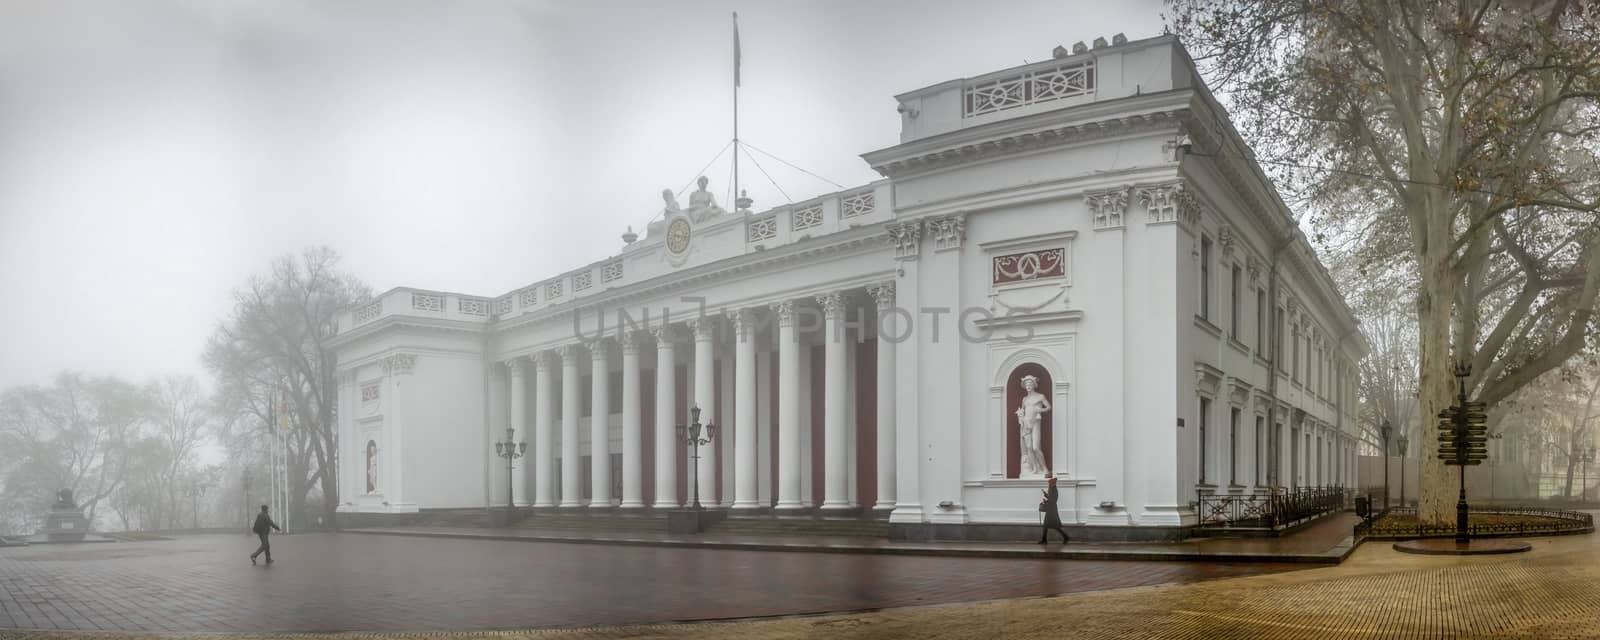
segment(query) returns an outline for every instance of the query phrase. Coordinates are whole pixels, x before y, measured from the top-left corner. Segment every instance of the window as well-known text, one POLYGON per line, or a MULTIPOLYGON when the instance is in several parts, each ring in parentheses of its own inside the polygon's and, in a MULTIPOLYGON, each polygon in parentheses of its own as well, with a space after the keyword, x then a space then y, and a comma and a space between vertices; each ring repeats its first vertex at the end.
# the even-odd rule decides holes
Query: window
POLYGON ((1301 380, 1301 357, 1300 359, 1301 348, 1300 327, 1297 325, 1293 327, 1293 334, 1292 341, 1293 345, 1291 374, 1293 380, 1297 382, 1301 380))
POLYGON ((1238 438, 1240 409, 1235 407, 1230 409, 1229 457, 1229 469, 1230 485, 1238 485, 1237 470, 1238 438))
POLYGON ((1253 460, 1253 471, 1254 481, 1258 486, 1264 484, 1264 479, 1262 474, 1263 470, 1261 463, 1263 450, 1265 449, 1263 424, 1265 419, 1261 416, 1255 416, 1254 433, 1253 441, 1255 445, 1253 460))
POLYGON ((1276 353, 1274 357, 1280 372, 1287 373, 1287 361, 1282 357, 1283 353, 1282 347, 1286 338, 1284 330, 1284 308, 1280 306, 1275 308, 1276 317, 1274 323, 1275 329, 1276 353))
POLYGON ((1201 243, 1200 291, 1201 295, 1200 304, 1200 315, 1203 319, 1210 320, 1209 310, 1210 306, 1210 279, 1211 241, 1208 237, 1202 236, 1201 243))
POLYGON ((1264 341, 1266 324, 1266 294, 1264 289, 1258 288, 1256 299, 1256 350, 1259 355, 1265 356, 1265 343, 1264 341))
POLYGON ((1210 399, 1202 397, 1200 401, 1199 430, 1199 484, 1203 485, 1207 483, 1206 469, 1207 465, 1208 429, 1208 417, 1210 406, 1210 399))
POLYGON ((1230 337, 1236 340, 1239 338, 1239 319, 1240 305, 1239 301, 1240 293, 1241 269, 1237 264, 1231 268, 1230 279, 1230 337))

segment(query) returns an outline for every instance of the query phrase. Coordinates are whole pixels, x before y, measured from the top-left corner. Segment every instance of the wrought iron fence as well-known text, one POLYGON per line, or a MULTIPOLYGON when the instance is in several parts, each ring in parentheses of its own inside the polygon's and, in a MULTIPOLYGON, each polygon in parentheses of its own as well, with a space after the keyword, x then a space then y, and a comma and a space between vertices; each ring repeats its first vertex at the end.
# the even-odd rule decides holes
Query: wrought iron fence
MULTIPOLYGON (((1515 522, 1474 522, 1469 519, 1468 532, 1471 537, 1511 537, 1525 535, 1541 535, 1594 532, 1593 514, 1555 509, 1516 507, 1491 507, 1472 510, 1473 514, 1516 516, 1525 517, 1515 522), (1536 517, 1542 519, 1529 521, 1526 517, 1536 517)), ((1377 539, 1399 539, 1452 537, 1457 533, 1454 524, 1440 525, 1425 525, 1419 521, 1397 522, 1384 522, 1380 519, 1375 518, 1356 524, 1355 536, 1377 539)), ((1415 515, 1415 508, 1396 508, 1389 512, 1398 515, 1415 515)))
POLYGON ((1200 526, 1218 528, 1261 528, 1276 529, 1290 526, 1343 509, 1346 503, 1347 490, 1342 487, 1305 487, 1292 490, 1277 488, 1266 494, 1201 494, 1195 504, 1200 526))

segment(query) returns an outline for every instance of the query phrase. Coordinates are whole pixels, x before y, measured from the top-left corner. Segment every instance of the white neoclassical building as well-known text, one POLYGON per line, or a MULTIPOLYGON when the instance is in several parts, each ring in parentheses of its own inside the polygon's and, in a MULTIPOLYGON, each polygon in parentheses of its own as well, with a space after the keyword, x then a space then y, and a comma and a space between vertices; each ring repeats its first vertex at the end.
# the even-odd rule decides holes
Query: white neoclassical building
POLYGON ((618 254, 495 296, 396 288, 339 319, 341 512, 373 515, 507 504, 556 509, 649 510, 683 506, 696 483, 701 503, 739 513, 878 515, 902 536, 964 537, 1035 524, 1045 470, 1057 475, 1064 522, 1167 537, 1197 523, 1196 497, 1356 484, 1355 365, 1368 348, 1340 294, 1176 39, 1166 36, 1126 43, 1120 35, 1035 63, 900 94, 901 144, 862 156, 885 180, 757 212, 744 200, 724 211, 702 184, 682 206, 667 192, 662 214, 641 239, 628 234, 618 254), (698 460, 698 483, 688 480, 693 461, 675 431, 693 408, 718 431, 698 460), (494 446, 509 428, 529 447, 510 477, 494 446))

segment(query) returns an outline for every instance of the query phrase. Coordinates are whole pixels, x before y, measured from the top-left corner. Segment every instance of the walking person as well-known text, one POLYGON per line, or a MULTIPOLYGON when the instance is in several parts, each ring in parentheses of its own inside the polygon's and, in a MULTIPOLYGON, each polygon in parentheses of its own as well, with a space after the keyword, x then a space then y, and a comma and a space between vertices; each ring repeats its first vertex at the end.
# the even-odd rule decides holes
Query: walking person
POLYGON ((1043 528, 1041 532, 1041 538, 1038 544, 1047 544, 1050 531, 1054 530, 1062 535, 1062 543, 1066 544, 1070 541, 1067 533, 1064 529, 1058 511, 1059 492, 1056 485, 1056 478, 1052 475, 1047 475, 1048 483, 1048 489, 1044 491, 1044 498, 1040 505, 1040 510, 1043 514, 1043 528))
POLYGON ((255 566, 257 556, 265 553, 265 563, 269 564, 273 562, 270 549, 269 536, 269 531, 274 530, 281 532, 281 528, 269 517, 267 505, 262 505, 253 527, 253 531, 260 538, 260 546, 250 557, 251 563, 255 566))

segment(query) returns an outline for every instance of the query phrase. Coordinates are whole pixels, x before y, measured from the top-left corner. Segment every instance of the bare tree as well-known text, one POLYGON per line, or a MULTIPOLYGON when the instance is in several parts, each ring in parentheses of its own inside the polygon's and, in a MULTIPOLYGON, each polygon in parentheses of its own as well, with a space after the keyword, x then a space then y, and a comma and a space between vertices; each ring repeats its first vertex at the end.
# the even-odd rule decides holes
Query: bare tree
POLYGON ((283 437, 288 450, 291 508, 302 513, 307 494, 315 485, 322 490, 325 520, 332 522, 338 501, 335 361, 327 342, 336 334, 336 312, 371 297, 370 289, 353 276, 338 270, 339 255, 324 246, 274 261, 267 276, 253 278, 234 294, 235 312, 212 334, 203 360, 218 382, 217 403, 227 418, 227 433, 240 442, 262 444, 265 437, 283 437), (287 405, 289 426, 285 434, 272 433, 270 422, 280 401, 287 405))
MULTIPOLYGON (((1472 363, 1471 392, 1491 406, 1569 359, 1592 335, 1596 299, 1600 292, 1600 166, 1595 153, 1600 144, 1600 20, 1589 3, 1558 0, 1531 6, 1494 0, 1176 0, 1171 24, 1200 60, 1215 89, 1227 96, 1269 167, 1332 228, 1346 232, 1371 264, 1412 273, 1418 282, 1416 308, 1421 414, 1432 416, 1453 402, 1453 362, 1472 363)), ((1454 499, 1454 476, 1426 446, 1418 517, 1432 523, 1447 522, 1454 499)))

